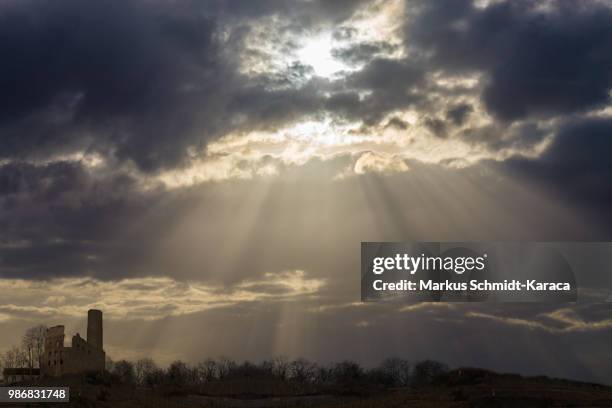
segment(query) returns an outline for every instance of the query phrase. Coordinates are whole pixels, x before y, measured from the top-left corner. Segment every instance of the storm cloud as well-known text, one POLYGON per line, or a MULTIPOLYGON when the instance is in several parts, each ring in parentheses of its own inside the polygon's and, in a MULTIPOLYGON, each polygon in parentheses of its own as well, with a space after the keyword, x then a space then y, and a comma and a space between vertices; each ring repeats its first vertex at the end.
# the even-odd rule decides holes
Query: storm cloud
POLYGON ((407 40, 431 53, 431 66, 450 71, 481 71, 488 77, 482 93, 483 102, 492 114, 505 121, 520 119, 531 116, 550 116, 579 112, 606 105, 609 101, 612 82, 612 58, 609 52, 612 45, 612 12, 609 7, 597 2, 585 2, 578 4, 558 0, 545 5, 530 1, 494 2, 486 8, 479 8, 470 0, 429 2, 422 4, 423 9, 412 22, 407 23, 407 40))

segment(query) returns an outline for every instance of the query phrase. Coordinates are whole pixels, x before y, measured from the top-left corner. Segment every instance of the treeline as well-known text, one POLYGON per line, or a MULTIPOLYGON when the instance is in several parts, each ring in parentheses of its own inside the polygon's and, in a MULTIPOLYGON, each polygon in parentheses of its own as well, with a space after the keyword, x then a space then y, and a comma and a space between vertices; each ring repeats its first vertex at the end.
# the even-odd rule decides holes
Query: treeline
POLYGON ((352 361, 344 361, 327 365, 321 365, 302 358, 294 360, 279 357, 256 364, 247 361, 240 363, 225 358, 207 359, 195 365, 190 365, 182 361, 175 361, 165 369, 158 367, 152 359, 147 358, 132 362, 125 360, 114 362, 107 360, 107 370, 115 380, 122 383, 150 387, 165 385, 177 387, 196 387, 211 383, 235 380, 257 380, 266 379, 292 383, 322 386, 335 386, 349 384, 374 384, 386 387, 399 387, 432 383, 450 371, 445 364, 430 360, 422 361, 414 364, 400 358, 388 358, 377 367, 367 369, 352 361))

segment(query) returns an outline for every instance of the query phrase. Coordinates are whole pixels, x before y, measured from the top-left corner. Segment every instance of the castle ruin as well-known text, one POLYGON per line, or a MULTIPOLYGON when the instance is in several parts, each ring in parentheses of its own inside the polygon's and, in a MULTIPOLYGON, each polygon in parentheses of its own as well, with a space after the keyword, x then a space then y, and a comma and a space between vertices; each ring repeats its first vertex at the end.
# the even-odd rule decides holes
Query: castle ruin
POLYGON ((105 353, 103 349, 103 327, 102 312, 99 310, 92 309, 88 311, 87 334, 87 339, 83 339, 78 333, 72 337, 72 347, 64 347, 65 332, 64 334, 65 327, 62 325, 51 327, 47 330, 44 345, 44 353, 41 360, 41 368, 40 375, 45 376, 58 377, 67 374, 76 374, 92 372, 103 373, 105 366, 105 353))

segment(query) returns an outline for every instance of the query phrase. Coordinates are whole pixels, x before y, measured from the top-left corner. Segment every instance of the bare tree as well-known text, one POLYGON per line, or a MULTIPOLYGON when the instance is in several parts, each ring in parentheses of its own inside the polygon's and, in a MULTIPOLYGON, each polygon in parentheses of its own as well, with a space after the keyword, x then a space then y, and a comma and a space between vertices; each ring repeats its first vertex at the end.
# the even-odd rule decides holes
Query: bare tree
POLYGON ((277 377, 283 379, 287 379, 289 370, 289 362, 287 358, 283 356, 279 356, 272 360, 272 374, 277 377))
POLYGON ((442 363, 436 361, 430 360, 426 360, 416 364, 414 368, 412 379, 413 383, 417 385, 426 384, 431 383, 444 374, 448 372, 448 366, 442 363))
POLYGON ((380 368, 384 374, 390 377, 395 385, 404 386, 408 385, 410 382, 412 374, 412 365, 407 361, 403 359, 399 358, 388 358, 383 361, 380 368))
POLYGON ((147 380, 158 368, 154 361, 150 358, 144 358, 139 360, 135 364, 135 369, 136 379, 137 383, 141 385, 145 385, 147 380))
POLYGON ((217 374, 217 364, 214 360, 209 358, 199 363, 197 368, 198 368, 200 378, 202 382, 208 382, 216 378, 217 374))
POLYGON ((27 360, 27 367, 32 368, 40 367, 40 363, 44 350, 44 344, 47 328, 45 325, 38 325, 28 329, 23 336, 22 341, 23 352, 25 353, 27 360))
POLYGON ((292 361, 289 367, 291 378, 299 382, 307 382, 314 381, 315 376, 316 372, 316 366, 308 361, 302 358, 292 361))
POLYGON ((27 352, 17 346, 13 346, 11 350, 13 357, 14 355, 15 368, 23 368, 27 367, 28 361, 28 357, 27 352))
POLYGON ((145 385, 151 387, 161 384, 163 384, 165 380, 165 373, 163 369, 159 368, 155 368, 149 373, 145 376, 144 381, 145 385))
POLYGON ((187 377, 187 385, 194 386, 192 385, 197 385, 200 383, 200 379, 199 370, 197 367, 188 366, 187 377))
POLYGON ((126 360, 120 360, 114 364, 114 367, 112 373, 118 377, 122 383, 127 384, 133 384, 135 379, 134 365, 130 362, 126 360))
POLYGON ((173 385, 179 386, 183 386, 188 384, 190 375, 189 372, 189 368, 186 363, 180 360, 172 362, 168 368, 167 373, 168 381, 173 385))
POLYGON ((26 355, 27 365, 30 369, 33 368, 34 362, 34 356, 33 358, 34 350, 33 352, 34 346, 34 339, 28 330, 24 335, 22 339, 22 347, 25 354, 26 355))
POLYGON ((315 374, 315 381, 320 384, 327 384, 333 381, 334 377, 334 373, 333 368, 324 366, 319 366, 316 371, 315 374))
POLYGON ((48 328, 46 325, 38 325, 29 329, 34 333, 34 337, 35 341, 34 344, 35 360, 39 368, 41 367, 41 362, 44 354, 44 350, 46 335, 48 328))
POLYGON ((5 352, 2 357, 2 363, 5 369, 6 368, 15 368, 17 365, 17 361, 16 363, 17 357, 16 352, 16 348, 14 345, 13 347, 5 352))
POLYGON ((223 357, 221 357, 217 362, 217 371, 219 379, 223 379, 229 375, 233 368, 235 368, 236 364, 235 362, 227 358, 223 357))
POLYGON ((351 361, 344 361, 335 364, 333 368, 333 375, 336 382, 341 383, 348 383, 356 381, 364 377, 364 372, 362 368, 358 363, 351 361))

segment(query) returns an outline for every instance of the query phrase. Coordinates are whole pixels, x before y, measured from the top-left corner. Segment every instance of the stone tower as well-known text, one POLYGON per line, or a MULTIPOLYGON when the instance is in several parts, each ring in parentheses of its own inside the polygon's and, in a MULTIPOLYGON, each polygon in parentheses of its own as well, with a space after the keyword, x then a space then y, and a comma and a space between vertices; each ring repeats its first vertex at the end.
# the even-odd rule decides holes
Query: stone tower
POLYGON ((87 337, 87 343, 96 348, 102 351, 103 347, 103 324, 102 311, 95 309, 90 309, 88 312, 87 337))

